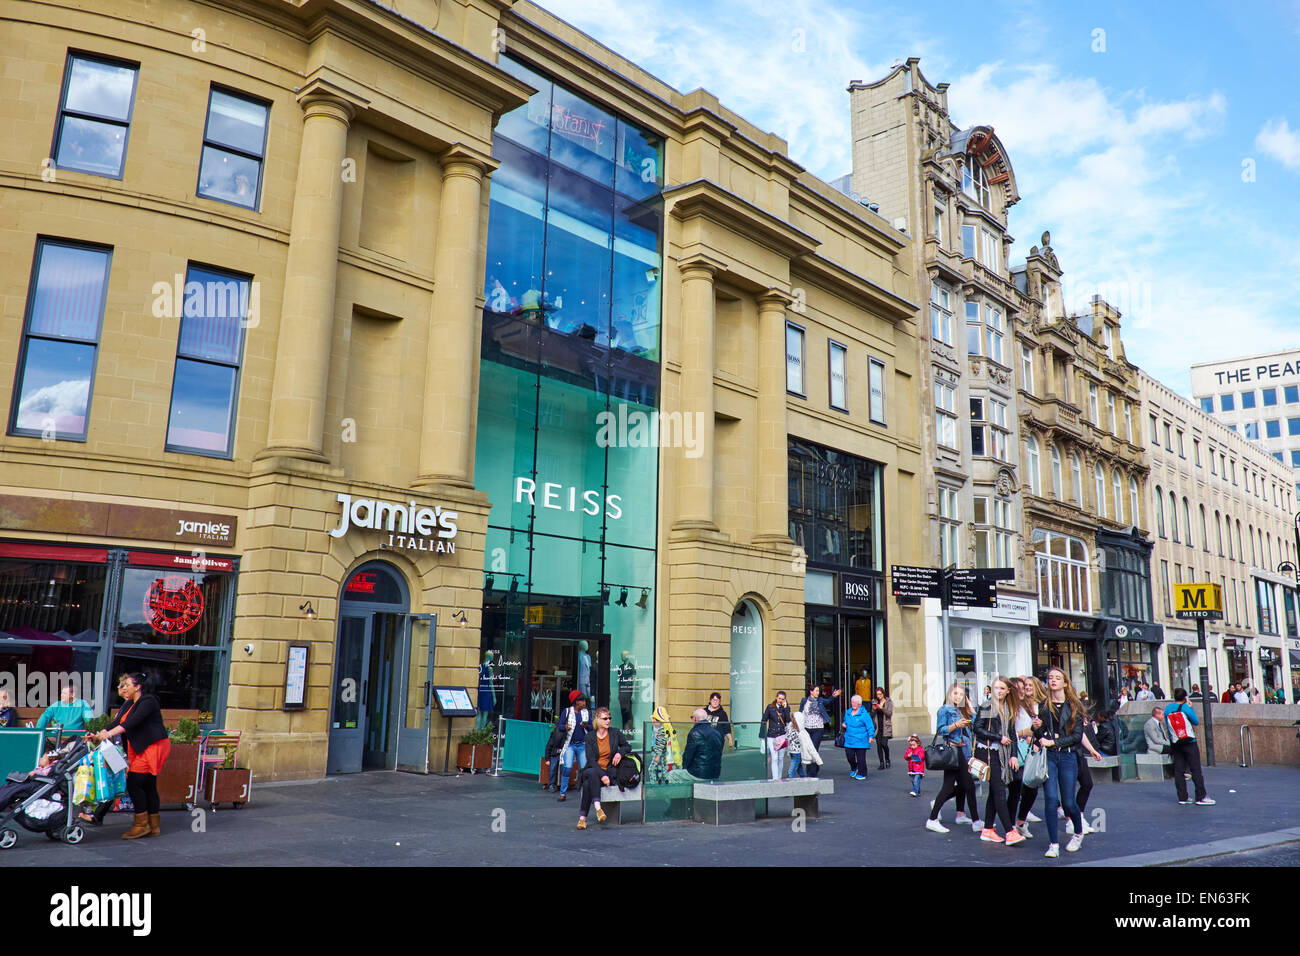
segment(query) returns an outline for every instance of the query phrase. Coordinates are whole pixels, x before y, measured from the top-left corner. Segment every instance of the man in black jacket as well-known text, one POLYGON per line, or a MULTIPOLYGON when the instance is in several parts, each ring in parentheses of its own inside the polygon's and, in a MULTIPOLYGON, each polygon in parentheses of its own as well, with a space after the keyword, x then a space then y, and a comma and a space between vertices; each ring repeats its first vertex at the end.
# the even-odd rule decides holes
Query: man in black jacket
POLYGON ((711 722, 705 708, 697 708, 692 715, 694 725, 688 735, 681 768, 669 774, 669 781, 674 783, 685 782, 701 782, 715 780, 721 776, 721 763, 723 739, 711 722))

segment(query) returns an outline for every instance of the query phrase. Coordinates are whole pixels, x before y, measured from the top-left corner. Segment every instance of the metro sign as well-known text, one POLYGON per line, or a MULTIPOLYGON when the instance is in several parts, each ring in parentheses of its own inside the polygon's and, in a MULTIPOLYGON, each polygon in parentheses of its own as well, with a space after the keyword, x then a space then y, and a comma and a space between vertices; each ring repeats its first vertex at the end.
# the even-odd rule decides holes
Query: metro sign
POLYGON ((1200 619, 1219 620, 1223 618, 1223 610, 1222 593, 1220 585, 1209 583, 1174 584, 1174 594, 1175 616, 1179 619, 1200 619))

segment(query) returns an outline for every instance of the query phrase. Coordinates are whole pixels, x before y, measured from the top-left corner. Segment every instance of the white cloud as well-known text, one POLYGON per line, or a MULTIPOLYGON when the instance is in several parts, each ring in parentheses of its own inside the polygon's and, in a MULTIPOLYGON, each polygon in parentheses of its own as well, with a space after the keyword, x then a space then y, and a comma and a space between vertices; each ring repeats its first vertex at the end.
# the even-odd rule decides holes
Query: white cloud
POLYGON ((85 413, 90 384, 88 379, 63 381, 43 387, 23 397, 18 414, 18 427, 26 429, 45 429, 51 426, 58 430, 63 430, 67 421, 80 419, 85 413))
POLYGON ((1255 140, 1255 147, 1280 162, 1288 168, 1300 170, 1300 130, 1291 130, 1286 118, 1269 121, 1262 127, 1255 140))

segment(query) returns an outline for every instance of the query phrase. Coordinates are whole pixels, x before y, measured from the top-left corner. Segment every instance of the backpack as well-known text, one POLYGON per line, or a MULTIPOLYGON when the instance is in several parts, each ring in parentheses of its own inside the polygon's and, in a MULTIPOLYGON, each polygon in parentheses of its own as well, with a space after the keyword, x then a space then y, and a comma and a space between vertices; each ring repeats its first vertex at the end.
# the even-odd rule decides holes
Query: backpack
POLYGON ((629 754, 620 760, 616 768, 616 783, 620 791, 635 788, 640 783, 642 770, 639 757, 634 754, 629 754))
POLYGON ((1165 716, 1171 731, 1171 740, 1176 742, 1193 738, 1188 719, 1183 713, 1180 705, 1179 709, 1165 716))

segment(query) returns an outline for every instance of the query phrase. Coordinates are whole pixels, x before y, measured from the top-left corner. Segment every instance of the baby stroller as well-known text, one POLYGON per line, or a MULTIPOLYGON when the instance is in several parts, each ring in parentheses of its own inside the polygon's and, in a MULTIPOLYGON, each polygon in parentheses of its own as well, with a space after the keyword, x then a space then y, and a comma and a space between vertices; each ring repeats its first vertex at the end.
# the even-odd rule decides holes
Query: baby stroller
MULTIPOLYGON (((73 803, 74 779, 78 766, 91 751, 84 739, 76 739, 59 750, 49 774, 23 779, 21 774, 10 775, 9 783, 13 785, 0 807, 0 849, 10 849, 17 841, 18 833, 14 824, 35 833, 45 833, 49 839, 73 845, 82 841, 85 831, 77 816, 79 808, 73 803)), ((97 823, 114 803, 112 799, 96 805, 95 816, 97 823)))

